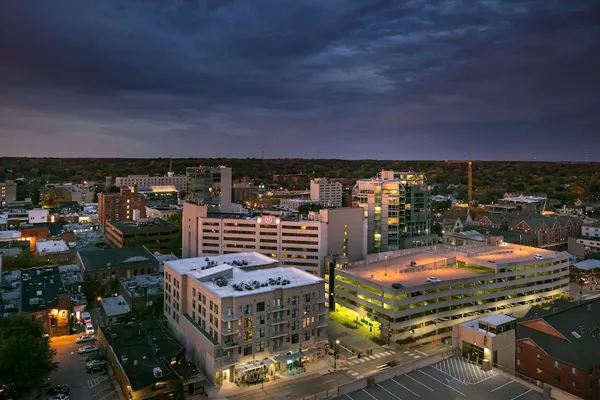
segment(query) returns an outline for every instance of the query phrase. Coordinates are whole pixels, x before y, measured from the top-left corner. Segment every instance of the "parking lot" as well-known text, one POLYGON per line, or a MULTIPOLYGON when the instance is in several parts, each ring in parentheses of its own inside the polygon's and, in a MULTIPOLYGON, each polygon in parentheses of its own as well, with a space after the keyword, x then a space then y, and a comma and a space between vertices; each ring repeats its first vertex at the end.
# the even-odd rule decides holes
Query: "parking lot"
MULTIPOLYGON (((356 391, 341 397, 346 400, 408 400, 431 399, 441 400, 448 399, 475 399, 498 400, 540 400, 545 398, 542 394, 501 375, 493 373, 485 376, 473 376, 467 378, 468 371, 463 373, 463 377, 477 383, 465 383, 433 366, 425 367, 377 384, 373 387, 356 391)), ((462 368, 462 364, 457 366, 462 368)))
MULTIPOLYGON (((56 360, 59 364, 59 369, 51 374, 51 385, 66 384, 70 387, 70 398, 74 400, 84 399, 95 400, 116 400, 118 397, 110 380, 109 375, 100 373, 88 374, 85 368, 85 360, 90 354, 79 355, 77 351, 79 348, 93 343, 76 344, 75 341, 78 335, 71 335, 52 338, 51 343, 53 348, 57 350, 56 360)), ((45 390, 44 392, 42 398, 45 396, 45 390)))

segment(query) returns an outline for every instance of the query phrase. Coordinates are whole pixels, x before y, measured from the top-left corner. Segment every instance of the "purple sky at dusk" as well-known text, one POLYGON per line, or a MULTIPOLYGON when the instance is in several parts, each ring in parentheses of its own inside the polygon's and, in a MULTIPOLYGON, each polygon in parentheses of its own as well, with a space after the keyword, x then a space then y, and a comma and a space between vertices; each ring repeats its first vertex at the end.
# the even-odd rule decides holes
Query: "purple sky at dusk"
POLYGON ((21 0, 0 2, 0 156, 100 157, 260 157, 263 149, 266 157, 413 159, 461 159, 471 152, 474 159, 584 160, 587 149, 590 160, 600 161, 600 8, 599 0, 445 0, 302 0, 21 0))

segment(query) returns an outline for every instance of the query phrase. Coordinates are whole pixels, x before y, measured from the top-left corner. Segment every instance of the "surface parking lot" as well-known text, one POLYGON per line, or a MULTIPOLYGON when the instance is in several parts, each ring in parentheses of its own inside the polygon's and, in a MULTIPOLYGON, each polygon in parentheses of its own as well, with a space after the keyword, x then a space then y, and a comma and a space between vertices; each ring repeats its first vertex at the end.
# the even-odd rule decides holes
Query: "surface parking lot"
MULTIPOLYGON (((59 364, 59 369, 51 374, 51 385, 66 384, 70 387, 70 398, 74 400, 82 399, 91 400, 113 400, 118 398, 108 374, 97 373, 91 374, 87 374, 85 367, 86 359, 90 354, 79 355, 76 351, 80 348, 91 343, 79 344, 74 343, 78 335, 71 335, 54 338, 52 338, 51 343, 52 347, 57 350, 56 360, 59 364)), ((42 398, 45 398, 45 389, 42 398)))
MULTIPOLYGON (((456 375, 466 382, 459 380, 438 368, 443 367, 442 361, 434 366, 428 366, 377 384, 373 387, 356 391, 340 397, 346 400, 408 400, 431 399, 441 400, 446 399, 525 400, 540 400, 545 398, 542 394, 502 375, 491 373, 473 375, 476 371, 463 370, 456 375)), ((464 368, 463 364, 456 363, 453 365, 448 363, 449 368, 464 368)), ((466 362, 471 367, 478 368, 478 367, 466 362)))

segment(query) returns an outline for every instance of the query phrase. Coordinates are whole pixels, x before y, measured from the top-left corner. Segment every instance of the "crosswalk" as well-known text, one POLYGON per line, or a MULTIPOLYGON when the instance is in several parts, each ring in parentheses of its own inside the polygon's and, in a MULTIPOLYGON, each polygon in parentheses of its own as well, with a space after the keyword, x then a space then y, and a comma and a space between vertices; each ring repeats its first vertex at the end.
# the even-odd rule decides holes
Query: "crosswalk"
POLYGON ((90 389, 96 386, 100 385, 100 384, 108 379, 107 377, 99 377, 101 378, 91 379, 87 381, 88 386, 90 389))
POLYGON ((360 359, 356 356, 351 359, 350 358, 347 362, 348 365, 355 365, 366 362, 366 361, 373 360, 388 356, 395 354, 395 351, 391 350, 386 351, 378 353, 371 355, 362 355, 360 359))

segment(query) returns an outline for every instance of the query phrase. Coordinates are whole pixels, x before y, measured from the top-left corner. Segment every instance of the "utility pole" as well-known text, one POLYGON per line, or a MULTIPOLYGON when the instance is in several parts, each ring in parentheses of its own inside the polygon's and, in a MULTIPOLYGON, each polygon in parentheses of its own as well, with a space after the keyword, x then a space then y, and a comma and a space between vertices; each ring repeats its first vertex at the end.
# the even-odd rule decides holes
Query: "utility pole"
POLYGON ((337 369, 337 364, 338 350, 338 346, 340 342, 339 339, 335 341, 334 358, 334 371, 338 370, 337 369))
POLYGON ((469 151, 468 170, 468 202, 469 206, 472 206, 473 199, 472 190, 472 167, 471 154, 469 151))

